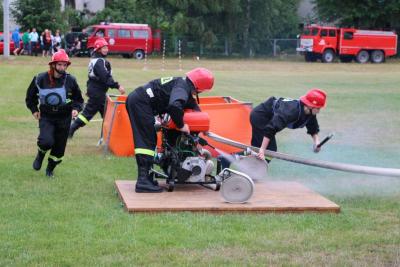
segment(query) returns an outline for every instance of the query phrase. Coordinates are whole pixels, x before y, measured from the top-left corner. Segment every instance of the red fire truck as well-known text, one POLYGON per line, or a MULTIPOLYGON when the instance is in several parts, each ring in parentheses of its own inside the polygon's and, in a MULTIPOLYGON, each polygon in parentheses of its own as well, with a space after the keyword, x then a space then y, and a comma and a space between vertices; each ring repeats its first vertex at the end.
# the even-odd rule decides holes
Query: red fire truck
POLYGON ((144 59, 145 53, 150 54, 155 51, 160 52, 161 36, 161 30, 152 30, 150 26, 146 24, 120 23, 104 23, 106 24, 95 25, 87 27, 86 31, 89 36, 87 45, 88 49, 93 49, 95 40, 102 37, 109 43, 109 54, 120 54, 127 58, 134 57, 137 59, 144 59))
POLYGON ((369 61, 373 63, 380 63, 384 62, 386 57, 393 56, 397 54, 397 36, 394 32, 386 31, 360 30, 352 28, 339 28, 314 25, 311 25, 304 28, 303 32, 300 36, 300 47, 297 48, 297 51, 303 53, 307 62, 312 62, 321 59, 322 62, 329 63, 334 61, 337 55, 342 62, 350 62, 354 59, 360 63, 365 63, 369 61))

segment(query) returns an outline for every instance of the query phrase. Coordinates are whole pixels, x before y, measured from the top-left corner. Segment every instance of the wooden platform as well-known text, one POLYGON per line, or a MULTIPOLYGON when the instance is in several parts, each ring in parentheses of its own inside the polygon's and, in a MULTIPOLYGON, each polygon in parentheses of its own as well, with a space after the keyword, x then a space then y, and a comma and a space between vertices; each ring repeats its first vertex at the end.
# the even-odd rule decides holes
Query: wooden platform
POLYGON ((171 192, 156 193, 152 194, 146 193, 135 193, 134 189, 136 181, 124 180, 117 180, 115 183, 119 196, 128 212, 179 212, 183 211, 202 212, 256 212, 260 213, 273 212, 327 212, 336 213, 340 212, 340 207, 336 204, 311 190, 297 182, 273 181, 266 181, 255 183, 255 191, 249 202, 244 204, 231 204, 225 202, 219 192, 207 189, 198 185, 176 185, 175 190, 171 192))

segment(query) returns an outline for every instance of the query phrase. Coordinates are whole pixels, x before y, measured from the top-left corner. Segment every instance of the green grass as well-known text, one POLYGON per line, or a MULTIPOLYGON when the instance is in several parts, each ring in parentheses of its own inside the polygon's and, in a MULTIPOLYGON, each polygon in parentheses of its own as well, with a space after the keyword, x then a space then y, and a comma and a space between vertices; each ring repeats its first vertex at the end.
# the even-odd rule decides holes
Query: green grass
MULTIPOLYGON (((400 179, 332 171, 275 160, 270 165, 269 179, 299 181, 339 204, 342 209, 341 214, 226 214, 220 215, 199 213, 128 214, 123 209, 114 188, 114 179, 136 179, 136 166, 133 159, 104 156, 102 148, 96 147, 101 124, 95 121, 79 131, 73 141, 69 142, 63 163, 56 170, 56 178, 48 180, 42 171, 36 172, 30 168, 36 151, 37 124, 24 104, 25 92, 34 74, 46 70, 47 59, 26 57, 6 61, 0 59, 0 266, 127 266, 267 266, 271 265, 298 266, 400 266, 400 179)), ((183 60, 184 71, 196 66, 208 67, 215 72, 216 82, 212 95, 227 95, 257 104, 272 95, 296 98, 312 87, 320 87, 328 92, 328 106, 319 116, 322 137, 333 130, 336 134, 319 155, 311 152, 311 139, 301 130, 286 130, 278 135, 278 145, 281 152, 330 161, 385 167, 400 168, 399 150, 400 110, 400 61, 390 61, 382 65, 336 64, 306 64, 302 62, 291 62, 266 60, 183 60)), ((172 75, 183 75, 176 59, 167 59, 164 72, 160 60, 151 58, 147 63, 148 71, 142 71, 144 62, 111 58, 114 76, 130 91, 153 78, 172 75)), ((69 71, 77 77, 81 89, 85 91, 88 59, 74 58, 69 71)))

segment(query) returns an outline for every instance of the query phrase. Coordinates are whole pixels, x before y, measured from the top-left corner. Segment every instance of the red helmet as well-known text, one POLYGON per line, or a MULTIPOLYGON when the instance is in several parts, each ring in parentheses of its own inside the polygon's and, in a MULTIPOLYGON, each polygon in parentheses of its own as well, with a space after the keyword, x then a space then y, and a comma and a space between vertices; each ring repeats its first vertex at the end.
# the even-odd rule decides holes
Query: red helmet
POLYGON ((50 62, 49 63, 50 66, 52 63, 61 62, 66 62, 69 66, 71 63, 67 54, 64 49, 60 49, 55 53, 53 54, 50 62))
POLYGON ((203 68, 196 68, 186 73, 187 78, 192 82, 197 92, 201 93, 201 92, 210 90, 213 86, 214 82, 214 77, 212 73, 207 69, 203 68))
POLYGON ((316 88, 310 90, 304 95, 300 97, 301 102, 310 107, 315 108, 322 108, 326 106, 326 97, 327 99, 326 93, 322 90, 316 88))
POLYGON ((109 46, 108 45, 107 41, 103 38, 100 38, 96 40, 94 44, 94 51, 98 51, 96 50, 100 49, 105 46, 109 46))

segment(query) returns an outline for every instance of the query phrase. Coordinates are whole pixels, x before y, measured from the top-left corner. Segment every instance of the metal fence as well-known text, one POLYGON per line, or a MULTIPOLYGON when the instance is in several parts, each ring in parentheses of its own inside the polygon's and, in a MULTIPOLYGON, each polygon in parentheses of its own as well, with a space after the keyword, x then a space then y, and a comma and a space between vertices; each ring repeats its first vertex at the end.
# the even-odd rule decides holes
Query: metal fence
POLYGON ((168 38, 168 36, 164 36, 165 44, 165 55, 177 55, 180 51, 183 56, 195 56, 218 57, 275 57, 289 55, 296 55, 296 48, 299 44, 299 39, 282 38, 259 40, 257 42, 250 40, 248 49, 245 50, 240 40, 230 41, 228 38, 220 37, 210 45, 206 45, 198 41, 194 41, 189 37, 185 36, 181 37, 168 38))

